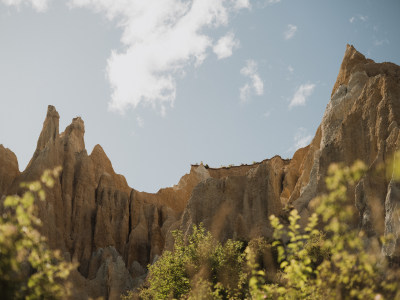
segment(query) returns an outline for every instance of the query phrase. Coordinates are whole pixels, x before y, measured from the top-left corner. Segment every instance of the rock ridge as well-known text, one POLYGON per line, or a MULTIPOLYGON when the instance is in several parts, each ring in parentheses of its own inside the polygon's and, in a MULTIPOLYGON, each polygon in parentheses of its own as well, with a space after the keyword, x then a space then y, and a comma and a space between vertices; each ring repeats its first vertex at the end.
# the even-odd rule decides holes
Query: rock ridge
POLYGON ((352 45, 347 45, 341 66, 322 120, 309 146, 297 150, 291 159, 284 159, 278 156, 249 165, 214 168, 202 165, 192 165, 189 172, 173 187, 161 189, 156 193, 140 192, 128 186, 125 177, 115 172, 104 150, 100 145, 96 145, 89 156, 84 143, 85 125, 80 117, 74 118, 64 132, 59 133, 59 115, 54 106, 49 105, 33 157, 24 171, 19 171, 17 158, 11 151, 0 145, 0 192, 2 196, 19 192, 19 182, 36 180, 45 169, 62 166, 62 173, 54 188, 47 191, 46 203, 38 203, 40 216, 44 224, 42 230, 51 247, 61 249, 66 258, 79 263, 79 268, 71 276, 75 289, 74 299, 103 297, 115 300, 124 291, 140 284, 145 278, 147 265, 158 259, 164 249, 172 249, 173 243, 171 231, 177 229, 189 234, 193 224, 202 223, 221 241, 231 238, 247 241, 260 236, 271 237, 272 230, 267 217, 272 214, 281 215, 285 209, 293 207, 298 209, 303 221, 309 216, 313 209, 309 204, 312 199, 325 191, 325 179, 329 165, 335 161, 349 165, 359 158, 368 165, 368 171, 350 195, 359 214, 359 226, 371 235, 392 235, 396 238, 382 249, 384 254, 394 259, 400 257, 400 224, 397 213, 400 208, 400 184, 392 171, 399 158, 394 155, 400 148, 400 67, 391 63, 377 63, 361 54, 352 45))

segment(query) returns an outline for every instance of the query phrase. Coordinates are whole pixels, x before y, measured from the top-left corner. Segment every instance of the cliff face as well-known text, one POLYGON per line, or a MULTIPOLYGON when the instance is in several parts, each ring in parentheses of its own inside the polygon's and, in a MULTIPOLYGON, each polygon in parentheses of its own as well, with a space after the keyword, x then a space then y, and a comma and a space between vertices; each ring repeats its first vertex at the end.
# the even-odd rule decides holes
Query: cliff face
POLYGON ((59 134, 59 114, 53 106, 49 106, 47 114, 34 154, 25 171, 20 174, 16 157, 10 150, 0 147, 0 159, 2 163, 0 171, 0 191, 2 195, 19 192, 19 183, 38 179, 46 169, 62 166, 62 172, 60 179, 52 189, 47 191, 46 203, 38 202, 40 217, 43 221, 42 233, 47 236, 51 247, 61 249, 67 259, 79 262, 79 269, 73 275, 77 293, 74 298, 82 298, 104 296, 114 299, 119 297, 122 291, 131 288, 140 281, 140 276, 145 274, 145 267, 161 254, 167 239, 173 242, 169 232, 171 228, 179 226, 178 222, 194 186, 203 179, 204 175, 195 168, 189 174, 185 175, 177 186, 161 190, 156 194, 141 193, 129 187, 124 177, 115 173, 112 165, 101 146, 96 145, 89 156, 86 150, 84 140, 84 121, 76 117, 63 133, 59 134))
POLYGON ((9 188, 13 182, 20 174, 18 164, 17 158, 13 152, 7 148, 0 144, 0 195, 6 195, 9 188))
POLYGON ((269 214, 280 214, 284 205, 285 205, 299 175, 299 162, 303 150, 295 154, 294 160, 284 160, 277 156, 273 158, 251 166, 234 167, 223 170, 210 170, 210 178, 199 183, 193 190, 188 204, 183 214, 181 228, 186 233, 190 232, 192 225, 203 222, 206 227, 210 229, 214 236, 221 240, 233 238, 247 241, 258 236, 270 236, 272 232, 268 219, 269 214))
POLYGON ((392 233, 396 239, 382 250, 389 256, 399 256, 398 240, 400 232, 400 223, 397 212, 400 207, 400 185, 392 176, 395 152, 400 150, 400 67, 390 63, 379 64, 367 59, 351 46, 347 47, 341 67, 322 121, 311 144, 297 151, 291 160, 285 160, 277 156, 253 165, 217 169, 207 168, 202 165, 192 166, 190 173, 183 176, 178 184, 154 194, 139 192, 129 187, 124 177, 115 173, 111 163, 101 146, 97 145, 89 156, 85 148, 84 137, 84 122, 76 117, 63 133, 59 134, 59 115, 54 107, 50 106, 33 156, 25 171, 19 172, 17 159, 11 151, 0 145, 0 195, 16 193, 20 182, 36 180, 45 169, 62 166, 62 175, 54 188, 47 191, 46 203, 38 203, 40 216, 44 224, 42 231, 48 238, 51 247, 61 249, 67 259, 79 262, 79 269, 72 274, 76 294, 73 298, 104 297, 117 300, 121 292, 139 284, 144 279, 146 265, 153 262, 166 249, 171 249, 173 242, 171 231, 180 228, 187 234, 193 225, 203 222, 219 240, 234 238, 249 241, 252 237, 272 235, 268 219, 269 214, 280 214, 284 206, 291 205, 298 209, 304 220, 310 213, 309 201, 325 189, 324 179, 331 162, 343 162, 349 165, 357 159, 363 160, 370 169, 351 194, 359 213, 360 225, 371 235, 392 233))
POLYGON ((342 162, 348 166, 358 159, 362 160, 368 167, 367 173, 351 193, 359 213, 359 225, 370 235, 379 235, 392 233, 395 237, 394 241, 383 249, 385 254, 389 256, 398 256, 398 240, 400 231, 398 213, 400 197, 398 192, 399 184, 393 177, 393 168, 395 163, 394 156, 395 152, 400 150, 399 124, 400 120, 400 67, 391 63, 376 63, 366 58, 351 46, 347 47, 337 80, 334 86, 331 99, 327 106, 323 119, 314 139, 311 143, 303 164, 304 171, 297 183, 290 200, 303 216, 309 215, 309 203, 312 198, 324 191, 324 181, 329 165, 334 162, 342 162))

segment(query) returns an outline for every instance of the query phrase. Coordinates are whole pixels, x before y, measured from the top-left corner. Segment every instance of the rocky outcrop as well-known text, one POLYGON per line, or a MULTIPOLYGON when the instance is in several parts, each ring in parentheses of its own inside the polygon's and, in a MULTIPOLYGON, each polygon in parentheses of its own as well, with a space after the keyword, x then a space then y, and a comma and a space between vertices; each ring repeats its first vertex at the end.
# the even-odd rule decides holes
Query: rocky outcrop
POLYGON ((296 185, 295 190, 290 200, 303 216, 309 215, 310 208, 308 204, 312 198, 325 190, 324 181, 330 163, 339 162, 349 165, 359 158, 369 167, 367 173, 358 184, 352 195, 360 215, 359 224, 370 235, 394 234, 396 238, 390 245, 384 248, 384 253, 392 257, 397 246, 399 235, 398 216, 396 212, 398 205, 397 181, 392 175, 393 166, 397 163, 393 160, 395 152, 399 150, 400 94, 400 67, 391 63, 376 63, 356 51, 354 47, 348 45, 345 54, 336 83, 333 90, 331 99, 327 106, 323 119, 315 137, 310 146, 304 162, 304 171, 296 185))
POLYGON ((359 224, 369 235, 392 234, 395 238, 382 249, 390 257, 399 257, 400 220, 399 216, 400 200, 400 186, 396 169, 400 158, 394 154, 400 149, 400 67, 390 63, 376 63, 366 58, 351 46, 347 47, 341 67, 322 121, 310 145, 297 151, 291 159, 283 159, 278 156, 250 165, 214 169, 203 165, 193 165, 189 174, 184 175, 176 186, 163 189, 154 194, 137 191, 129 187, 124 177, 115 173, 111 163, 101 146, 96 145, 89 156, 86 150, 84 140, 85 127, 82 119, 76 117, 63 133, 59 133, 59 115, 54 107, 50 106, 33 156, 26 169, 20 174, 16 156, 9 150, 0 145, 0 195, 20 192, 18 183, 37 179, 45 169, 61 166, 63 172, 52 190, 47 190, 46 202, 38 202, 40 216, 44 224, 42 231, 47 236, 51 247, 61 249, 66 258, 79 263, 79 269, 70 276, 74 284, 75 298, 80 299, 103 297, 115 299, 124 291, 141 283, 146 275, 146 266, 156 260, 164 249, 171 249, 173 244, 171 230, 182 229, 187 235, 194 224, 202 223, 220 240, 231 238, 247 241, 258 236, 270 237, 272 232, 267 217, 272 214, 281 214, 286 208, 297 207, 304 221, 311 212, 310 201, 325 190, 325 179, 329 165, 334 162, 342 162, 348 165, 361 158, 368 166, 368 172, 350 194, 359 213, 359 224))
POLYGON ((12 184, 14 180, 18 177, 20 173, 19 170, 17 157, 15 155, 12 151, 0 144, 0 199, 5 195, 7 195, 8 190, 12 184))
MULTIPOLYGON (((210 229, 214 236, 221 240, 231 238, 247 240, 260 236, 270 236, 272 231, 267 217, 272 214, 280 214, 290 192, 293 188, 298 174, 298 166, 297 161, 284 160, 277 156, 271 159, 252 166, 248 166, 232 168, 233 175, 228 175, 221 177, 211 177, 199 183, 194 189, 191 197, 183 215, 181 227, 185 233, 189 233, 193 224, 204 223, 205 227, 210 229)), ((222 173, 213 170, 209 173, 222 173)))
POLYGON ((77 288, 74 298, 83 298, 104 296, 115 300, 124 291, 132 288, 137 281, 132 280, 145 274, 147 265, 161 255, 167 240, 172 247, 173 242, 170 233, 170 228, 178 228, 180 218, 190 196, 192 188, 207 176, 196 168, 192 168, 190 174, 185 175, 175 187, 163 189, 155 194, 139 192, 129 187, 124 177, 115 173, 111 163, 101 146, 96 145, 89 156, 86 150, 84 140, 85 127, 82 118, 75 118, 63 133, 59 133, 59 114, 53 106, 49 106, 35 152, 26 169, 20 174, 16 157, 10 150, 0 147, 0 191, 3 195, 20 192, 20 183, 38 180, 44 170, 62 166, 61 176, 52 189, 46 190, 46 202, 37 202, 40 217, 43 221, 42 232, 47 237, 51 247, 61 249, 67 259, 79 263, 79 269, 71 275, 77 288))

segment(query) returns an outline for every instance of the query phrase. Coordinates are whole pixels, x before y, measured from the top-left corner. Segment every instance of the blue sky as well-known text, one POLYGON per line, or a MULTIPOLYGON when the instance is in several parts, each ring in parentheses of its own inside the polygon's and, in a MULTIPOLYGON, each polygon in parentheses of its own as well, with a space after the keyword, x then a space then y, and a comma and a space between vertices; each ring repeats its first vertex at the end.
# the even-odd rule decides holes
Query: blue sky
POLYGON ((314 135, 329 99, 347 43, 352 44, 362 53, 378 62, 390 61, 400 65, 400 17, 400 1, 376 0, 327 1, 317 0, 147 0, 77 0, 63 1, 41 0, 0 0, 0 143, 14 151, 23 170, 33 153, 49 103, 55 105, 60 114, 61 132, 77 114, 84 119, 86 128, 86 147, 89 154, 96 143, 102 145, 118 173, 125 175, 131 187, 150 192, 176 184, 181 176, 188 172, 191 164, 203 162, 213 167, 259 161, 277 154, 289 159, 298 147, 305 146, 314 135))

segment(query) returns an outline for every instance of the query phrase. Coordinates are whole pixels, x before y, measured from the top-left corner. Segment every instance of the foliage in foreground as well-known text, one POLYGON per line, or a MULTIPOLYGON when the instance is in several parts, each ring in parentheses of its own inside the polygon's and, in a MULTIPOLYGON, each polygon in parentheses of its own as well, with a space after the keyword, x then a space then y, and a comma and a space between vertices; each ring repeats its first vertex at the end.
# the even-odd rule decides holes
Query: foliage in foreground
POLYGON ((290 223, 287 232, 277 217, 271 216, 270 220, 274 230, 274 246, 276 247, 281 271, 277 274, 275 282, 270 284, 263 283, 263 271, 253 271, 253 276, 250 281, 251 294, 253 299, 399 299, 400 295, 398 291, 399 279, 398 272, 390 269, 381 253, 379 241, 375 239, 367 239, 362 231, 355 230, 351 224, 352 217, 356 214, 353 204, 347 200, 347 187, 355 185, 365 171, 365 166, 357 161, 351 168, 347 167, 342 168, 337 165, 332 165, 329 170, 329 176, 325 182, 330 193, 314 200, 316 211, 310 218, 304 231, 300 231, 299 216, 296 210, 291 211, 289 219, 290 223), (322 222, 324 235, 316 229, 319 218, 322 222), (289 239, 287 243, 282 241, 289 239))
POLYGON ((39 181, 28 183, 21 185, 28 190, 21 197, 17 195, 5 197, 3 204, 3 212, 0 218, 0 285, 1 297, 5 299, 55 299, 64 297, 68 294, 63 282, 68 276, 70 272, 75 266, 69 263, 63 261, 59 251, 53 251, 48 248, 46 240, 37 229, 41 226, 41 221, 36 215, 35 198, 45 201, 45 192, 42 187, 43 184, 50 189, 54 184, 54 178, 58 177, 59 169, 51 171, 46 171, 39 181))
POLYGON ((385 239, 367 238, 362 231, 356 230, 352 220, 356 214, 353 203, 349 202, 347 195, 348 188, 354 186, 365 172, 366 168, 363 163, 357 162, 351 167, 331 166, 326 182, 329 193, 312 201, 315 211, 308 220, 308 224, 303 229, 299 224, 300 217, 296 209, 290 212, 289 223, 286 227, 278 217, 271 216, 270 221, 274 230, 272 246, 261 242, 249 243, 244 254, 240 252, 242 244, 229 240, 223 245, 215 241, 203 227, 195 227, 186 245, 181 232, 175 232, 175 248, 173 252, 166 251, 160 259, 149 268, 148 287, 142 290, 141 297, 147 299, 333 299, 400 299, 399 285, 400 279, 398 270, 390 268, 380 250, 385 239), (260 250, 256 248, 273 249, 278 268, 277 272, 271 265, 261 270, 258 264, 260 250))
POLYGON ((182 232, 178 231, 174 232, 175 243, 173 252, 165 251, 160 259, 154 264, 149 267, 149 276, 148 280, 149 286, 147 289, 143 289, 140 296, 145 299, 169 299, 173 298, 178 299, 182 298, 195 299, 206 299, 241 298, 244 290, 244 286, 247 281, 246 273, 244 272, 245 262, 245 254, 241 251, 242 242, 229 240, 224 244, 217 242, 204 228, 200 223, 200 226, 193 226, 193 232, 188 238, 187 243, 185 243, 182 232))

